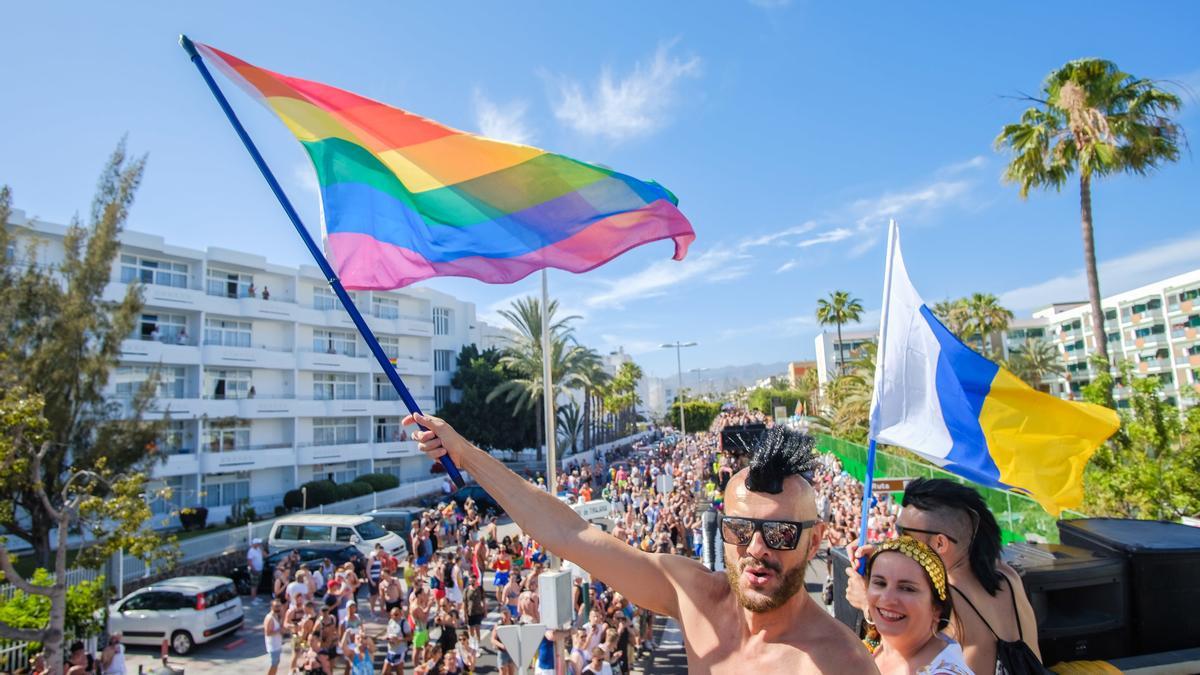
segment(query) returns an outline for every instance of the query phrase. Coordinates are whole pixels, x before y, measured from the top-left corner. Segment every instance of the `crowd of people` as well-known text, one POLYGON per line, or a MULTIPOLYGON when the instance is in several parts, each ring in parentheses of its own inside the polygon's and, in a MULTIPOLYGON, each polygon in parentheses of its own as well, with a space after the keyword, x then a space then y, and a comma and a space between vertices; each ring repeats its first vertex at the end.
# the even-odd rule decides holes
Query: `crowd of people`
MULTIPOLYGON (((516 667, 495 631, 483 635, 484 618, 494 611, 497 625, 540 622, 538 577, 549 567, 548 553, 525 533, 501 534, 496 516, 484 516, 470 499, 461 507, 447 499, 416 517, 407 536, 409 555, 402 560, 379 549, 338 566, 327 560, 311 569, 292 554, 275 566, 270 609, 262 626, 273 675, 284 660, 285 645, 290 645, 288 672, 309 675, 368 675, 377 654, 382 654, 383 675, 400 675, 410 670, 418 675, 470 673, 484 652, 495 652, 502 674, 516 673, 516 667)), ((702 535, 701 510, 714 489, 714 471, 720 466, 714 434, 705 433, 671 442, 642 443, 606 453, 592 462, 567 461, 559 477, 560 498, 573 504, 604 500, 611 508, 607 524, 616 538, 644 551, 700 556, 702 535)), ((574 576, 573 601, 576 622, 560 636, 567 673, 628 673, 637 653, 653 648, 653 616, 582 571, 574 576)), ((249 566, 261 568, 261 552, 251 551, 249 566)), ((553 648, 538 656, 542 665, 553 660, 553 648)), ((530 482, 544 486, 544 476, 533 473, 530 482)))

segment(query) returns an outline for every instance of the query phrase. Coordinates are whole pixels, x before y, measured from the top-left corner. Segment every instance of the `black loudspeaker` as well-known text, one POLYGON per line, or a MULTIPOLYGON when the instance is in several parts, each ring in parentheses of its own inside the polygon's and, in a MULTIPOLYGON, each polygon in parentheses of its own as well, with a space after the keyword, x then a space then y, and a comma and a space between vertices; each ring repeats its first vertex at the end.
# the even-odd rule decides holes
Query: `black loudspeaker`
POLYGON ((829 552, 829 558, 832 563, 830 573, 833 578, 833 614, 837 620, 850 628, 855 634, 859 634, 864 613, 848 604, 845 596, 847 585, 847 579, 846 568, 850 566, 849 559, 843 547, 830 547, 829 552))
POLYGON ((1038 641, 1043 662, 1049 666, 1062 661, 1110 659, 1132 655, 1125 584, 1127 563, 1119 557, 1073 546, 1042 544, 1016 543, 1005 547, 1002 559, 1018 571, 1037 619, 1038 641))
POLYGON ((747 454, 759 439, 768 430, 764 423, 754 423, 737 426, 727 426, 722 429, 720 436, 720 449, 724 452, 736 455, 747 454))
POLYGON ((1134 655, 1200 647, 1200 544, 1200 528, 1170 522, 1099 518, 1058 521, 1060 536, 1063 543, 1119 557, 1125 560, 1128 572, 1126 590, 1134 655))

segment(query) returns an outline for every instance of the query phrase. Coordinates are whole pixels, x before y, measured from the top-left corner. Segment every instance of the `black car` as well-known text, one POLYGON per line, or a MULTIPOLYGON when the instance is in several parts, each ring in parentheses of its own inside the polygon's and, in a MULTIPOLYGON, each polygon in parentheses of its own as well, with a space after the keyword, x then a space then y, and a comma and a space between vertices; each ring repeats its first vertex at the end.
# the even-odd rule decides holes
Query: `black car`
MULTIPOLYGON (((303 546, 276 551, 265 558, 263 572, 259 585, 259 593, 272 594, 275 567, 294 550, 298 552, 300 559, 300 566, 310 570, 317 570, 325 558, 329 558, 335 567, 348 562, 362 559, 362 554, 355 545, 338 542, 314 542, 303 546)), ((250 586, 248 566, 241 566, 229 575, 237 585, 239 592, 248 595, 250 586)), ((318 595, 322 594, 325 589, 318 589, 318 595)))
POLYGON ((461 487, 450 496, 459 509, 465 509, 465 503, 468 498, 473 501, 478 512, 483 516, 500 516, 505 514, 504 510, 494 498, 490 495, 478 484, 461 487))

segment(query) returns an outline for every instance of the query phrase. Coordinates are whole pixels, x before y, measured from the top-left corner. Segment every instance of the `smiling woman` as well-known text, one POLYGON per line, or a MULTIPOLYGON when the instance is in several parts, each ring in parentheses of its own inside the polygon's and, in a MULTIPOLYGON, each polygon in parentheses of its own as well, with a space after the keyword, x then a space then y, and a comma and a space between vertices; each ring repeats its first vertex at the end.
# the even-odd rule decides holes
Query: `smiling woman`
POLYGON ((871 557, 867 568, 868 588, 867 592, 869 633, 867 644, 873 646, 875 662, 881 673, 916 673, 920 675, 959 675, 972 672, 965 663, 962 650, 958 643, 941 633, 949 621, 952 607, 945 568, 939 556, 928 546, 907 535, 883 543, 871 557))

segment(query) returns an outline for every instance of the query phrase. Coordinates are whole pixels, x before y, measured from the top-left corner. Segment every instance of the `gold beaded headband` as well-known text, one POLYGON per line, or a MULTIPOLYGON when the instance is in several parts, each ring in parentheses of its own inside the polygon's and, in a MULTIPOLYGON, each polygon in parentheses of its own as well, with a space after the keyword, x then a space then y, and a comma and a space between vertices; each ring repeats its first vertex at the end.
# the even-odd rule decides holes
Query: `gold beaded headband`
POLYGON ((871 557, 871 564, 880 553, 887 551, 896 551, 917 562, 926 572, 936 593, 939 600, 943 601, 947 600, 946 575, 944 564, 939 555, 925 544, 909 536, 903 536, 880 543, 871 557))

